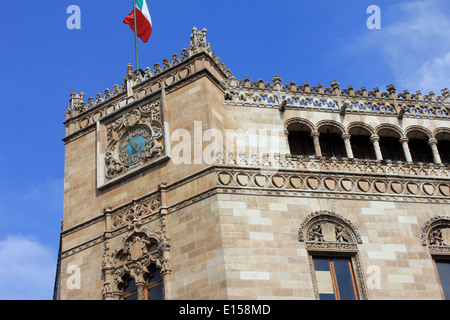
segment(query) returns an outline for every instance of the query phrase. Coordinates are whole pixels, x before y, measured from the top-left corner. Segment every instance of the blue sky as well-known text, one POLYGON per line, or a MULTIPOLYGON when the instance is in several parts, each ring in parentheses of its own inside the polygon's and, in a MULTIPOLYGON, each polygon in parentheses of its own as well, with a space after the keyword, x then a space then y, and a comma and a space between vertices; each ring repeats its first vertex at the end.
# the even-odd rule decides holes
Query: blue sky
MULTIPOLYGON (((74 0, 44 1, 22 0, 19 13, 17 2, 3 1, 0 10, 0 135, 3 145, 0 157, 0 299, 51 299, 54 279, 61 221, 63 216, 64 146, 64 115, 71 91, 85 92, 87 98, 121 83, 128 63, 134 63, 134 35, 122 21, 132 8, 132 0, 74 0), (81 30, 69 30, 65 24, 69 16, 66 11, 71 4, 81 8, 81 30)), ((352 85, 356 90, 364 86, 369 90, 378 87, 383 90, 390 84, 396 85, 398 92, 408 89, 412 93, 421 90, 423 94, 433 91, 438 95, 450 85, 450 5, 447 0, 390 1, 362 0, 275 1, 261 0, 199 0, 192 2, 178 0, 166 1, 147 0, 155 29, 148 44, 139 43, 140 67, 152 66, 189 46, 189 37, 193 26, 208 28, 208 40, 216 53, 238 79, 249 77, 252 82, 262 78, 268 83, 274 75, 281 75, 284 84, 290 82, 328 85, 335 79, 344 87, 352 85), (381 10, 381 30, 369 30, 365 24, 370 15, 365 12, 370 5, 378 5, 381 10)))

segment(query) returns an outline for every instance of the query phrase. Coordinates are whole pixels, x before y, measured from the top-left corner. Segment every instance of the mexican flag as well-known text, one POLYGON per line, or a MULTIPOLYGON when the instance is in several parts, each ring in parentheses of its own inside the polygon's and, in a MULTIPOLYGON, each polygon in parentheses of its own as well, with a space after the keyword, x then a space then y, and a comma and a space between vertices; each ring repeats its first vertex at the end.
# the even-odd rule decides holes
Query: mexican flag
MULTIPOLYGON (((151 18, 146 1, 144 0, 135 0, 136 15, 137 19, 136 21, 137 31, 137 36, 144 42, 148 42, 149 39, 152 32, 152 22, 151 18)), ((124 23, 129 25, 131 29, 135 32, 134 23, 134 10, 125 18, 124 23)))

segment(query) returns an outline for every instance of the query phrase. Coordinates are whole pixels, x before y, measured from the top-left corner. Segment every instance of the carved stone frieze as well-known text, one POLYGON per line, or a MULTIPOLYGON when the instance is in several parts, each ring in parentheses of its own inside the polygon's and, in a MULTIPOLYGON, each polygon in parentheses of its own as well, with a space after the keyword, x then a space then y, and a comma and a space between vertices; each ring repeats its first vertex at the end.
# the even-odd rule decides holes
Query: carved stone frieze
MULTIPOLYGON (((361 174, 365 175, 395 177, 393 176, 411 177, 450 178, 450 168, 448 165, 429 163, 430 164, 418 163, 410 163, 402 161, 390 161, 368 160, 328 157, 301 156, 277 153, 271 154, 266 153, 249 155, 244 152, 240 152, 237 155, 232 152, 227 152, 225 160, 221 152, 217 152, 216 157, 216 164, 233 165, 249 168, 258 168, 262 170, 280 169, 315 172, 324 172, 350 174, 361 174)), ((448 196, 449 194, 445 182, 437 193, 448 196)), ((431 192, 430 188, 427 192, 431 192)))
POLYGON ((128 224, 136 218, 141 219, 149 215, 154 214, 158 212, 161 206, 161 200, 159 195, 154 195, 139 201, 134 201, 130 204, 112 213, 111 214, 111 229, 114 230, 118 228, 122 227, 128 224))
MULTIPOLYGON (((270 161, 279 163, 279 168, 249 165, 245 154, 241 154, 236 162, 241 164, 232 164, 230 154, 225 165, 217 167, 217 181, 219 186, 234 188, 276 189, 281 190, 303 192, 316 192, 315 196, 322 194, 338 193, 342 195, 349 194, 371 198, 376 197, 393 197, 400 200, 409 198, 418 202, 420 197, 427 198, 431 197, 447 201, 450 185, 446 176, 448 172, 446 168, 441 171, 442 179, 437 180, 434 176, 427 176, 425 171, 416 171, 415 165, 405 165, 401 163, 396 166, 389 164, 384 165, 375 161, 348 161, 344 159, 335 159, 297 157, 275 157, 270 161)), ((269 159, 268 154, 262 159, 269 159)), ((253 156, 252 161, 256 161, 253 156)))

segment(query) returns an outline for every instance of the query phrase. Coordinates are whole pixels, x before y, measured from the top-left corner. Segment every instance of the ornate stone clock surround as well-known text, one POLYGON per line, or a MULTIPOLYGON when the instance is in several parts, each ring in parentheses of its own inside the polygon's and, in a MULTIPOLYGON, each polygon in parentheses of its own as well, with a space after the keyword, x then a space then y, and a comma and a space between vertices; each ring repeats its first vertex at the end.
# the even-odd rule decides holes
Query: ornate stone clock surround
POLYGON ((127 106, 120 109, 98 120, 97 125, 97 186, 99 189, 103 188, 143 169, 168 159, 166 137, 164 125, 163 110, 163 90, 159 90, 132 102, 127 106), (127 134, 131 131, 141 127, 151 132, 150 142, 146 146, 146 150, 141 152, 141 156, 139 160, 130 164, 125 163, 120 160, 119 153, 120 145, 127 134))

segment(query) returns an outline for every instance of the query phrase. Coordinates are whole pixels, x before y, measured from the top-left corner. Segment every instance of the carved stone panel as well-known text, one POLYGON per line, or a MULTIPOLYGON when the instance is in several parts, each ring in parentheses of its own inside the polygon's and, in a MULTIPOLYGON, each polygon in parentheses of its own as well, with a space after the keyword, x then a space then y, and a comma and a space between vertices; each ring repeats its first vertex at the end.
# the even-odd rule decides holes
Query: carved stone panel
POLYGON ((322 249, 356 249, 356 244, 362 243, 361 237, 357 232, 350 221, 339 215, 328 211, 320 211, 313 213, 306 218, 299 231, 299 240, 307 243, 307 248, 322 249))
POLYGON ((164 129, 162 115, 161 101, 153 98, 151 101, 145 102, 144 100, 123 108, 118 112, 100 119, 97 131, 99 143, 98 144, 97 168, 98 186, 102 186, 110 181, 136 171, 165 157, 164 129))
POLYGON ((104 247, 104 257, 102 267, 105 279, 103 290, 104 299, 118 299, 121 293, 121 289, 124 283, 124 279, 128 276, 132 277, 135 281, 137 285, 145 283, 145 278, 151 273, 151 269, 156 268, 160 270, 163 276, 172 272, 168 261, 170 247, 169 240, 164 232, 158 231, 150 232, 147 227, 140 218, 134 218, 127 227, 127 232, 121 237, 116 237, 105 242, 104 247))
POLYGON ((423 246, 428 246, 430 254, 441 255, 450 255, 450 217, 442 216, 432 218, 423 226, 421 236, 421 241, 423 246))

